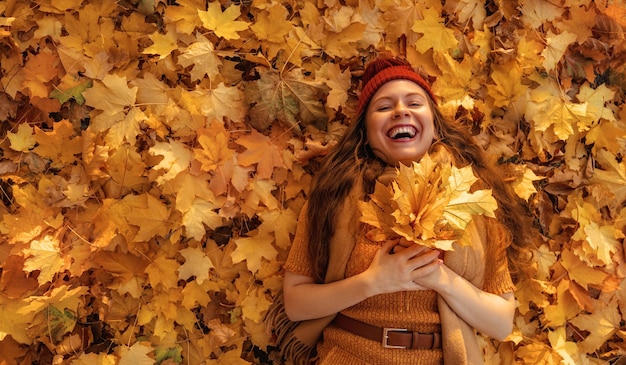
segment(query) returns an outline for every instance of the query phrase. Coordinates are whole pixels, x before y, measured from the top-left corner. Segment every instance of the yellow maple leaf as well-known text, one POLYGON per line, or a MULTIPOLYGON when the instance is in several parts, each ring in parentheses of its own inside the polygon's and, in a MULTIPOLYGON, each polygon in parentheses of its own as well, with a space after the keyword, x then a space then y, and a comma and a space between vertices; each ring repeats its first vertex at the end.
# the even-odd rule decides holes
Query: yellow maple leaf
POLYGON ((252 129, 250 134, 242 136, 236 139, 236 143, 247 148, 245 152, 240 153, 237 157, 238 162, 243 166, 250 166, 256 163, 256 170, 259 179, 267 179, 271 178, 275 168, 280 167, 286 167, 278 145, 272 143, 270 138, 252 129))
POLYGON ((260 211, 267 209, 272 210, 277 209, 280 205, 272 193, 277 188, 276 184, 273 180, 253 178, 252 180, 248 178, 248 183, 245 190, 241 195, 244 202, 241 206, 241 212, 247 216, 252 217, 260 211))
POLYGON ((498 108, 503 107, 515 102, 526 93, 528 87, 522 84, 522 70, 516 65, 509 64, 500 69, 494 70, 490 75, 495 84, 495 85, 487 84, 488 95, 494 98, 494 107, 498 108))
POLYGON ((113 354, 99 353, 91 353, 81 352, 76 359, 71 362, 72 365, 116 365, 117 361, 117 357, 113 354))
POLYGON ((545 318, 544 320, 546 324, 552 327, 557 327, 565 325, 567 321, 573 318, 583 310, 570 291, 570 282, 564 279, 560 281, 556 291, 556 298, 553 304, 548 305, 543 308, 545 318))
POLYGON ((576 132, 574 128, 583 120, 587 121, 591 119, 587 112, 587 103, 577 103, 554 96, 561 95, 559 87, 556 83, 548 81, 530 92, 530 102, 527 107, 526 112, 526 118, 533 122, 535 130, 544 132, 551 128, 557 137, 562 140, 566 140, 576 132))
POLYGON ((569 33, 566 31, 555 35, 552 31, 548 31, 546 39, 546 47, 541 54, 544 58, 543 67, 549 72, 555 70, 559 61, 560 61, 568 47, 574 42, 576 41, 577 37, 575 34, 569 33))
POLYGON ((204 225, 206 225, 212 229, 216 229, 224 224, 223 219, 215 210, 219 208, 219 206, 214 204, 213 203, 203 199, 197 198, 192 203, 190 207, 183 214, 182 222, 185 227, 185 231, 188 236, 197 240, 200 241, 206 232, 204 225))
POLYGON ((211 79, 212 79, 219 74, 219 68, 222 64, 221 60, 215 52, 213 44, 203 35, 197 35, 196 40, 183 51, 181 55, 178 56, 178 63, 184 67, 193 66, 190 72, 191 80, 201 80, 206 75, 211 79))
POLYGON ((37 142, 33 135, 33 128, 26 123, 22 123, 18 125, 18 129, 16 133, 11 132, 7 132, 7 137, 11 143, 10 148, 16 151, 22 152, 26 152, 30 150, 37 142))
POLYGON ((431 47, 436 53, 446 54, 451 50, 456 49, 458 45, 458 42, 455 36, 454 31, 446 26, 438 11, 432 8, 427 8, 422 10, 423 19, 419 20, 416 20, 410 29, 417 33, 424 35, 416 41, 414 45, 418 52, 423 53, 427 52, 431 47))
POLYGON ((285 37, 289 32, 293 25, 288 19, 289 13, 281 3, 276 3, 259 13, 258 18, 250 28, 255 34, 258 39, 265 40, 273 43, 277 43, 281 44, 285 41, 285 37))
POLYGON ((578 348, 576 343, 571 341, 567 341, 565 327, 560 326, 553 331, 549 331, 548 336, 552 349, 561 356, 562 360, 559 364, 572 365, 576 365, 580 363, 578 352, 578 348))
POLYGON ((204 8, 206 5, 204 1, 200 0, 177 0, 178 6, 166 6, 164 12, 164 18, 168 22, 174 24, 176 27, 176 31, 181 34, 192 34, 196 28, 202 26, 202 22, 199 17, 198 10, 204 8))
POLYGON ((46 51, 42 51, 28 59, 22 71, 24 74, 23 86, 28 90, 31 97, 36 97, 47 98, 53 86, 47 84, 60 72, 56 67, 60 60, 53 54, 46 51))
POLYGON ((167 58, 173 51, 178 49, 178 36, 174 29, 169 29, 166 26, 165 31, 165 35, 159 31, 156 31, 148 37, 152 40, 153 44, 143 50, 143 54, 154 54, 158 55, 160 60, 167 58))
POLYGON ((137 87, 128 88, 127 78, 108 73, 101 82, 94 82, 93 87, 83 92, 87 105, 103 111, 108 115, 113 115, 121 112, 126 108, 135 104, 137 91, 137 87))
POLYGON ((588 331, 589 335, 584 340, 579 343, 580 349, 585 353, 592 353, 597 350, 618 331, 622 328, 622 318, 619 311, 617 299, 608 303, 596 302, 592 313, 583 313, 569 321, 580 330, 588 331))
POLYGON ((619 246, 624 235, 619 229, 612 225, 608 225, 600 226, 597 222, 592 222, 584 227, 585 241, 589 248, 587 252, 593 256, 596 256, 600 261, 606 265, 610 265, 613 261, 612 255, 617 252, 619 246))
POLYGON ((179 280, 185 280, 185 281, 191 277, 195 277, 195 281, 200 284, 209 279, 209 270, 214 267, 211 261, 199 247, 187 247, 179 251, 181 255, 185 258, 185 263, 179 267, 178 271, 179 275, 178 276, 179 280))
POLYGON ((527 166, 522 166, 523 174, 515 180, 512 184, 512 186, 516 194, 522 199, 527 200, 537 191, 533 183, 535 181, 541 180, 544 178, 538 176, 527 166))
POLYGON ((221 9, 221 3, 217 2, 209 2, 208 11, 198 10, 198 15, 202 23, 205 28, 214 32, 218 36, 229 40, 241 38, 238 32, 248 29, 249 25, 247 22, 236 20, 241 15, 239 6, 231 5, 225 8, 223 13, 221 9))
POLYGON ((151 357, 147 355, 155 350, 153 347, 137 342, 131 346, 123 345, 116 347, 115 352, 119 357, 119 361, 118 365, 153 365, 156 361, 151 357))
POLYGON ((291 209, 287 208, 286 209, 274 210, 268 210, 257 214, 263 223, 259 227, 259 232, 273 232, 276 241, 276 245, 286 250, 291 244, 291 235, 295 234, 295 230, 297 223, 297 215, 291 209))
POLYGON ((233 251, 231 256, 234 264, 245 261, 249 271, 255 273, 260 270, 264 260, 271 261, 275 260, 278 253, 273 245, 274 239, 269 233, 259 233, 250 237, 243 237, 234 239, 237 248, 233 251))
POLYGON ((575 255, 571 250, 565 249, 561 254, 561 260, 559 261, 568 273, 571 280, 575 281, 586 289, 589 289, 589 285, 599 286, 601 287, 603 282, 609 276, 599 268, 595 268, 591 267, 575 255))
POLYGON ((162 285, 166 289, 175 288, 177 285, 178 277, 174 274, 181 266, 176 260, 170 259, 162 255, 153 260, 145 269, 145 271, 148 275, 150 285, 155 289, 159 288, 162 285))
POLYGON ((562 16, 563 10, 561 7, 552 3, 539 0, 530 0, 523 3, 522 10, 521 9, 523 16, 521 16, 522 21, 530 26, 530 29, 535 29, 542 26, 544 22, 551 21, 558 17, 562 16))
POLYGON ((248 107, 244 102, 244 96, 240 89, 235 86, 231 87, 227 86, 221 81, 213 90, 204 90, 198 89, 193 92, 184 95, 193 100, 185 100, 185 106, 195 103, 197 108, 203 119, 214 120, 221 122, 227 119, 236 122, 240 122, 244 120, 248 107))
POLYGON ((24 253, 27 258, 24 263, 24 269, 28 272, 39 271, 39 275, 37 279, 40 285, 42 285, 52 280, 55 274, 57 274, 64 266, 64 260, 60 252, 59 242, 56 238, 46 235, 40 240, 33 240, 30 244, 30 248, 24 250, 24 253))
POLYGON ((163 184, 175 178, 179 173, 188 169, 191 162, 192 153, 188 147, 179 141, 173 140, 169 142, 156 142, 154 146, 150 148, 149 153, 154 156, 163 156, 163 158, 153 169, 167 171, 162 175, 156 178, 157 184, 163 184))
POLYGON ((351 74, 347 69, 342 72, 338 64, 330 63, 326 63, 321 66, 318 72, 316 72, 316 79, 325 82, 330 89, 327 99, 327 106, 336 110, 345 105, 348 99, 348 91, 351 86, 351 74))
POLYGON ((272 303, 272 302, 268 300, 265 294, 262 290, 257 289, 249 290, 241 303, 242 311, 242 317, 245 319, 249 319, 253 321, 258 323, 262 321, 266 312, 272 303))
POLYGON ((536 276, 538 280, 549 280, 550 276, 550 272, 552 267, 557 260, 556 254, 550 250, 546 244, 542 245, 533 252, 533 259, 536 263, 537 267, 537 274, 536 276))
POLYGON ((74 127, 70 121, 64 120, 53 124, 53 130, 48 132, 42 130, 36 126, 34 130, 34 138, 38 145, 32 150, 41 157, 50 159, 52 166, 60 167, 64 165, 73 163, 76 159, 76 155, 82 151, 82 137, 75 135, 74 127))
POLYGON ((171 229, 171 225, 167 224, 170 214, 168 207, 160 200, 147 193, 139 195, 128 195, 124 197, 121 203, 125 208, 129 210, 129 214, 123 216, 129 224, 140 228, 131 242, 144 242, 148 241, 156 236, 165 236, 171 229))
POLYGON ((201 163, 201 167, 203 171, 212 172, 220 166, 224 165, 234 157, 235 151, 229 147, 230 138, 230 134, 225 128, 223 123, 213 120, 210 125, 210 128, 204 128, 198 131, 198 142, 202 148, 193 149, 195 159, 201 163))

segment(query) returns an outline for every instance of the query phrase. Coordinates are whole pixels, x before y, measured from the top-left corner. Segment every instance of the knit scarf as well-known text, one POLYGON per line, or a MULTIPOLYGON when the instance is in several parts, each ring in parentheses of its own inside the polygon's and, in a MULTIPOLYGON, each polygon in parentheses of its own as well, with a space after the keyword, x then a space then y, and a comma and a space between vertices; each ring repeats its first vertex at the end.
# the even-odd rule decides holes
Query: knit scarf
MULTIPOLYGON (((284 306, 284 293, 280 290, 265 317, 265 323, 266 329, 283 360, 294 365, 306 365, 317 362, 316 345, 320 338, 324 328, 334 320, 336 314, 316 319, 295 322, 290 320, 286 314, 284 306)), ((346 266, 355 244, 359 225, 357 210, 360 189, 353 189, 354 191, 348 195, 340 211, 337 215, 337 223, 335 227, 335 232, 329 243, 329 263, 325 278, 326 284, 344 278, 346 266)), ((308 239, 308 224, 299 224, 296 232, 295 239, 308 239)), ((299 221, 306 222, 307 203, 300 212, 299 221)))

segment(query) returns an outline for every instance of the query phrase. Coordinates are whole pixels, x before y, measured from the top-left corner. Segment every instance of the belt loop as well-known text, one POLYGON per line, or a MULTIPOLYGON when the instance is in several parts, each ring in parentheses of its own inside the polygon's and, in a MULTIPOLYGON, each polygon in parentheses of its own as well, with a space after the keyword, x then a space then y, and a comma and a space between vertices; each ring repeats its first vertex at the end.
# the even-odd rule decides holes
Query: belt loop
POLYGON ((433 335, 433 341, 432 348, 440 348, 441 346, 441 334, 438 332, 434 332, 433 335))
POLYGON ((413 334, 412 339, 412 343, 411 348, 414 349, 418 348, 419 344, 419 333, 414 331, 411 333, 413 334))

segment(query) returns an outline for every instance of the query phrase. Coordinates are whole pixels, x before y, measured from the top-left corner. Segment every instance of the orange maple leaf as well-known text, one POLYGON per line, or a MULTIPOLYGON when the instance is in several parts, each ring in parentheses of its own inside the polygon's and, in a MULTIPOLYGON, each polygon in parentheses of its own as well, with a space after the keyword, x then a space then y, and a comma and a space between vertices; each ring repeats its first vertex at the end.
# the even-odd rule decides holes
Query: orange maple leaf
POLYGON ((281 153, 278 146, 271 141, 270 138, 260 133, 255 130, 251 130, 251 134, 242 136, 236 139, 236 143, 247 148, 242 154, 241 152, 237 157, 238 162, 243 166, 249 166, 256 164, 257 175, 259 179, 267 179, 271 178, 275 167, 286 167, 281 153))

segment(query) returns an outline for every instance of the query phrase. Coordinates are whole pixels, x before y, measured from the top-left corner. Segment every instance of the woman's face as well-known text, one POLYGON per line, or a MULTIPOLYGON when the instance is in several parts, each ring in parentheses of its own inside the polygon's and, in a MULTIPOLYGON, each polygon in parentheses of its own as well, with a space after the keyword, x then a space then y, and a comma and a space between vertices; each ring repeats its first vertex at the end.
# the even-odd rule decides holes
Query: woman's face
POLYGON ((435 133, 433 114, 426 92, 414 82, 407 80, 393 80, 380 87, 371 99, 366 111, 365 122, 368 143, 374 154, 390 165, 396 165, 400 162, 407 164, 418 160, 427 152, 433 141, 435 133))

